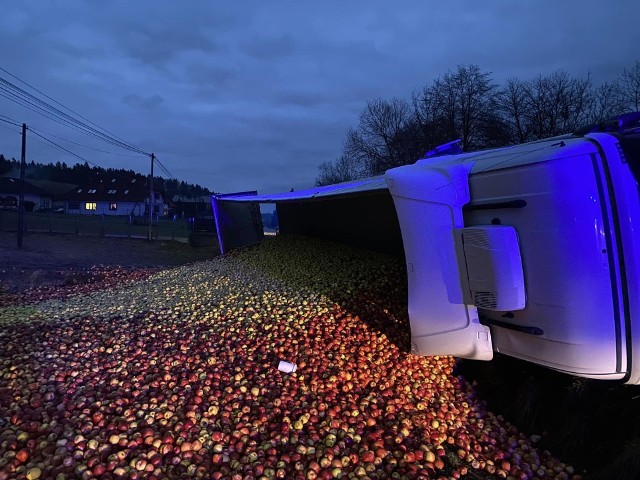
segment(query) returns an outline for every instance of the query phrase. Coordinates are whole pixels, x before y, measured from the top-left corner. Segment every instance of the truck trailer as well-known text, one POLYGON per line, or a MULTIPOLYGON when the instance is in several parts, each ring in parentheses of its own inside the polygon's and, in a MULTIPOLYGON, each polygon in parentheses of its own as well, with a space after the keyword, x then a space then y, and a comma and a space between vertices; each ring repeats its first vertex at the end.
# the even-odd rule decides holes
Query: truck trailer
MULTIPOLYGON (((640 113, 632 113, 580 129, 575 133, 508 147, 463 153, 455 141, 432 150, 414 164, 390 169, 383 176, 295 192, 267 195, 228 195, 211 197, 222 251, 261 240, 245 222, 236 222, 228 212, 238 211, 238 203, 250 204, 254 214, 240 217, 255 218, 256 203, 275 203, 279 213, 307 210, 318 202, 343 201, 354 220, 340 223, 358 229, 357 212, 372 206, 391 212, 387 229, 397 228, 406 261, 408 284, 408 305, 413 353, 420 355, 452 355, 467 359, 492 360, 495 351, 577 376, 640 385, 640 113)), ((322 224, 317 231, 333 232, 322 224)))

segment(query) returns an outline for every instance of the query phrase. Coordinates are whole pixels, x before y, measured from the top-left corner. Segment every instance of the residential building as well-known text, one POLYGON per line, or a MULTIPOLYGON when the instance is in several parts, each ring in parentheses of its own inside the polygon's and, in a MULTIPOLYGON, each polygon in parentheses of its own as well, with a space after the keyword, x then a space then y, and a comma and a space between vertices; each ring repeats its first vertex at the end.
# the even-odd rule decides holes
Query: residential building
MULTIPOLYGON (((52 207, 53 195, 49 192, 25 180, 23 195, 24 193, 25 211, 37 211, 43 209, 48 209, 52 207)), ((21 180, 17 178, 4 177, 0 177, 0 208, 5 209, 17 209, 19 204, 19 200, 21 188, 21 180)))
MULTIPOLYGON (((141 175, 114 176, 112 173, 95 179, 89 183, 78 186, 63 196, 65 213, 76 214, 121 215, 142 216, 148 216, 149 185, 147 178, 141 175)), ((155 190, 152 202, 154 216, 163 216, 168 214, 168 208, 162 192, 155 190)))

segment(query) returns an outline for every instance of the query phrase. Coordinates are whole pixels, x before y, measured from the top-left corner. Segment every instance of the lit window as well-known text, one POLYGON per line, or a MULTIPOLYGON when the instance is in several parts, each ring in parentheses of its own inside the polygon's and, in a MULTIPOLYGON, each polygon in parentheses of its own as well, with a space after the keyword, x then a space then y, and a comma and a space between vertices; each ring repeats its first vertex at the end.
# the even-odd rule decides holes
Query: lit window
POLYGON ((77 193, 82 193, 82 188, 81 188, 77 190, 77 193))
POLYGON ((117 209, 117 203, 110 203, 109 206, 109 210, 112 211, 116 211, 117 209))
POLYGON ((97 208, 97 204, 94 202, 86 202, 85 205, 85 210, 94 210, 94 212, 97 208))
POLYGON ((131 183, 136 183, 137 178, 136 180, 135 178, 131 180, 131 183))
POLYGON ((115 183, 116 181, 116 180, 114 177, 111 181, 111 183, 115 183))
POLYGON ((125 195, 129 193, 129 190, 128 189, 124 191, 124 193, 125 195))
POLYGON ((91 194, 96 193, 97 190, 95 189, 91 189, 87 192, 91 194))
POLYGON ((110 194, 115 194, 116 192, 116 190, 114 189, 112 189, 107 192, 110 194))

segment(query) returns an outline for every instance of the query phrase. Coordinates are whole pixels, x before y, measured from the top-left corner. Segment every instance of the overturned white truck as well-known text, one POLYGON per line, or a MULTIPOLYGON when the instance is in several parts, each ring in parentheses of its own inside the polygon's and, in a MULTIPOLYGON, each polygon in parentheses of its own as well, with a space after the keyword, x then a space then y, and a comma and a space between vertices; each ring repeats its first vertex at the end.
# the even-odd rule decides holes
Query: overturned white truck
MULTIPOLYGON (((361 240, 376 232, 397 230, 406 258, 409 292, 408 304, 414 353, 422 355, 448 354, 470 359, 491 360, 495 351, 575 375, 640 385, 640 114, 628 114, 572 134, 510 147, 467 153, 456 153, 455 141, 435 150, 414 164, 389 170, 381 177, 277 195, 229 195, 212 197, 221 247, 233 237, 233 246, 259 241, 260 235, 237 235, 237 231, 255 231, 256 210, 237 222, 238 202, 254 204, 264 202, 276 203, 282 226, 299 233, 330 232, 344 236, 340 229, 372 230, 353 237, 361 240), (323 202, 342 214, 328 214, 323 202), (391 216, 380 225, 383 211, 391 216), (304 222, 305 228, 290 228, 304 222)), ((392 231, 388 236, 389 245, 397 241, 392 231)))

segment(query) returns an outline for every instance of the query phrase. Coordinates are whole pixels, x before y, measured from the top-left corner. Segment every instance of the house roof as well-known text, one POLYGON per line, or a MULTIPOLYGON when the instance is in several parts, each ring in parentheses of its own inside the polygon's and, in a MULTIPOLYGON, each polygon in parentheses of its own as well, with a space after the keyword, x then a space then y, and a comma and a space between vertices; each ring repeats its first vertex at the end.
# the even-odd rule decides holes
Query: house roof
POLYGON ((88 183, 77 186, 63 196, 63 199, 69 201, 112 201, 143 202, 149 197, 149 188, 147 179, 142 176, 116 176, 112 174, 99 177, 88 183))
POLYGON ((28 181, 32 184, 43 189, 48 192, 55 197, 61 196, 65 194, 77 186, 72 183, 60 182, 48 180, 39 180, 29 179, 28 181))
MULTIPOLYGON (((21 188, 21 180, 16 178, 0 177, 0 195, 6 195, 10 194, 19 196, 21 188)), ((51 197, 51 193, 25 180, 24 185, 24 193, 27 194, 37 195, 51 197)))

